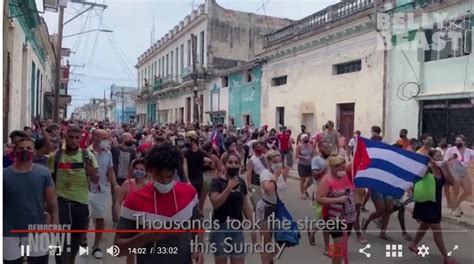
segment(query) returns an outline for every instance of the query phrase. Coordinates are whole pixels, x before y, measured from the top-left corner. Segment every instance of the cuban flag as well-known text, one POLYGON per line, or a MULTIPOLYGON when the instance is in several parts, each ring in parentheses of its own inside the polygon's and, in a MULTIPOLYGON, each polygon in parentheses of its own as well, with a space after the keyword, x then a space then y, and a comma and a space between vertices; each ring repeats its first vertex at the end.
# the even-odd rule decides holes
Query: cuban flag
POLYGON ((360 137, 358 137, 353 161, 354 183, 357 188, 367 188, 375 190, 386 195, 389 195, 397 199, 402 197, 406 190, 410 188, 427 173, 429 157, 379 142, 360 137))
POLYGON ((213 147, 219 155, 226 151, 225 147, 224 140, 223 136, 222 136, 217 128, 215 128, 211 136, 211 143, 213 147))

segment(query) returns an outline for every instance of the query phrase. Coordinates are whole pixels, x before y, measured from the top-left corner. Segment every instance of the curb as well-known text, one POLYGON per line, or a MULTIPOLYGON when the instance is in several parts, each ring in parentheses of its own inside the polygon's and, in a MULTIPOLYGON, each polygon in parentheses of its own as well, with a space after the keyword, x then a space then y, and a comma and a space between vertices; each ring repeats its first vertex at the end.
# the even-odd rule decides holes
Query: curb
MULTIPOLYGON (((468 229, 474 230, 474 223, 466 222, 468 221, 463 221, 462 218, 455 218, 450 216, 444 215, 442 215, 442 220, 443 222, 455 225, 468 229)), ((298 173, 294 170, 290 170, 290 174, 289 174, 288 178, 299 181, 300 179, 300 177, 291 172, 295 172, 296 174, 298 173)), ((409 206, 406 208, 410 208, 413 209, 413 206, 409 206)), ((445 209, 444 207, 443 210, 445 209)))

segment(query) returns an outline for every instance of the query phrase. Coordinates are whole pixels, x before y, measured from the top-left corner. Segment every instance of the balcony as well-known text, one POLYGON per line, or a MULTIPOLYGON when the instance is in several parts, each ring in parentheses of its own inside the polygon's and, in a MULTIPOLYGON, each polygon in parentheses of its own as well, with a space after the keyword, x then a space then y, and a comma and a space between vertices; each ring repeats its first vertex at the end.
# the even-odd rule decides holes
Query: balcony
POLYGON ((350 1, 339 2, 298 21, 273 33, 264 36, 264 46, 267 47, 291 38, 314 30, 322 27, 326 25, 356 14, 374 7, 374 0, 348 0, 350 1))

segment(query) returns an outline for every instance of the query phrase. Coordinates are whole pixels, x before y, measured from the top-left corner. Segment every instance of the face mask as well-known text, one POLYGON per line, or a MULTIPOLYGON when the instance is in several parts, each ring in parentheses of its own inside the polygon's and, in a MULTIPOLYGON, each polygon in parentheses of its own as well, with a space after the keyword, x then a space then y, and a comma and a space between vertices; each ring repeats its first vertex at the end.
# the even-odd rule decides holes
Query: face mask
POLYGON ((336 173, 337 177, 341 178, 345 176, 346 175, 345 171, 337 171, 336 173))
POLYGON ((442 167, 444 165, 444 161, 435 161, 435 163, 438 167, 442 167))
POLYGON ((402 138, 406 138, 406 135, 404 135, 400 134, 399 137, 402 138))
POLYGON ((32 160, 33 158, 33 151, 23 150, 21 151, 16 152, 15 157, 16 155, 16 160, 20 162, 28 162, 32 160))
POLYGON ((125 142, 125 145, 131 147, 129 146, 133 146, 134 142, 132 141, 129 141, 125 142))
POLYGON ((462 148, 463 147, 463 143, 456 143, 456 147, 458 148, 462 148))
POLYGON ((239 175, 240 169, 241 168, 227 168, 227 175, 231 177, 234 177, 239 175))
POLYGON ((156 181, 153 182, 153 185, 156 190, 160 193, 164 194, 167 193, 172 190, 175 184, 175 180, 173 180, 167 184, 163 184, 156 181))
POLYGON ((103 149, 107 149, 109 145, 108 141, 106 140, 101 140, 99 146, 99 147, 103 149))
POLYGON ((277 170, 282 168, 283 167, 282 163, 273 163, 271 166, 271 167, 273 171, 277 171, 277 170))
POLYGON ((146 172, 144 171, 139 170, 135 170, 133 173, 133 176, 138 179, 142 179, 146 176, 146 172))
POLYGON ((190 149, 191 147, 191 143, 187 142, 184 144, 184 146, 185 148, 190 149))
POLYGON ((308 143, 309 141, 309 139, 304 139, 303 141, 304 143, 308 143))
POLYGON ((255 154, 259 156, 263 154, 263 150, 259 150, 261 149, 257 150, 254 150, 255 154))

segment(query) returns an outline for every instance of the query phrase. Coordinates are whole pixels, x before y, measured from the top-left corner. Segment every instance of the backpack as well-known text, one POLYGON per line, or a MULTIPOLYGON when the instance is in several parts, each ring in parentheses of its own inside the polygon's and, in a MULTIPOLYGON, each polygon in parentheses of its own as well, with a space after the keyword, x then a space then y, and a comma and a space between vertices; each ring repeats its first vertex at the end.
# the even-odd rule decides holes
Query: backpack
MULTIPOLYGON (((55 155, 53 171, 52 175, 53 179, 53 182, 56 183, 56 177, 58 169, 58 166, 60 162, 62 155, 62 149, 59 149, 56 153, 55 155)), ((84 165, 84 161, 86 157, 89 157, 89 151, 86 149, 81 149, 82 158, 81 167, 85 169, 84 165)), ((77 169, 75 168, 74 168, 72 169, 77 169)))
POLYGON ((301 237, 297 224, 290 213, 287 209, 285 205, 279 197, 277 191, 277 186, 275 181, 272 182, 275 184, 275 191, 277 198, 277 202, 275 212, 275 220, 281 223, 289 221, 292 223, 290 229, 285 229, 281 228, 274 231, 274 236, 275 242, 286 247, 293 247, 299 245, 299 241, 301 237))

